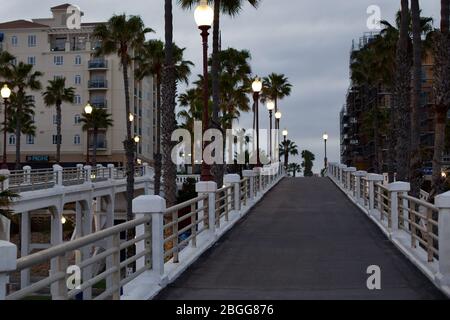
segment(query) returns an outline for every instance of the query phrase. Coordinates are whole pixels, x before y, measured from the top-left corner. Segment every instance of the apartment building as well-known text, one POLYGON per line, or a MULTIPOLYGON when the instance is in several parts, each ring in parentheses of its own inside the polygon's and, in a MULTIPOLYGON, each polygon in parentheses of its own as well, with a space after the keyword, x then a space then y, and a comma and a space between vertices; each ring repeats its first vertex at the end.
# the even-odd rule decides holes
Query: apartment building
MULTIPOLYGON (((93 139, 83 132, 80 119, 86 105, 89 101, 94 108, 106 108, 114 120, 114 127, 100 132, 97 148, 97 159, 99 163, 112 163, 118 165, 126 162, 123 144, 126 134, 125 96, 122 72, 118 56, 94 57, 94 49, 100 45, 98 40, 92 37, 95 26, 101 22, 81 22, 81 28, 72 29, 67 26, 69 3, 51 8, 52 17, 28 20, 19 20, 0 23, 0 50, 5 50, 16 56, 16 62, 21 61, 34 65, 35 69, 45 73, 41 80, 44 91, 49 81, 59 77, 66 77, 66 85, 75 88, 75 104, 62 104, 62 147, 61 160, 64 166, 72 166, 78 163, 85 163, 88 147, 93 150, 93 139)), ((21 151, 21 162, 32 167, 47 167, 55 162, 56 144, 56 110, 45 106, 41 92, 27 92, 34 97, 36 106, 35 123, 37 128, 35 136, 23 136, 21 151)), ((155 109, 154 82, 151 77, 138 81, 134 80, 134 65, 129 72, 132 109, 134 113, 134 134, 140 137, 138 145, 138 161, 152 162, 155 139, 154 117, 155 109)), ((7 140, 8 163, 15 162, 15 136, 11 134, 7 140)), ((3 107, 0 117, 3 119, 3 107)))
MULTIPOLYGON (((387 172, 388 156, 388 133, 385 129, 386 123, 378 124, 378 128, 382 132, 376 141, 373 135, 364 130, 364 122, 368 122, 367 116, 375 107, 389 114, 390 110, 393 105, 392 93, 386 88, 382 86, 374 87, 356 85, 352 83, 346 95, 346 102, 340 113, 341 139, 341 162, 359 169, 374 172, 387 172)), ((422 85, 420 119, 421 151, 423 163, 423 171, 426 176, 432 173, 432 161, 434 150, 434 110, 433 105, 434 101, 432 88, 433 84, 433 58, 431 53, 427 52, 424 56, 422 63, 422 85)), ((375 35, 366 33, 357 44, 354 40, 352 47, 352 52, 359 50, 368 43, 375 35)), ((444 165, 450 165, 450 156, 447 152, 442 158, 444 165)))

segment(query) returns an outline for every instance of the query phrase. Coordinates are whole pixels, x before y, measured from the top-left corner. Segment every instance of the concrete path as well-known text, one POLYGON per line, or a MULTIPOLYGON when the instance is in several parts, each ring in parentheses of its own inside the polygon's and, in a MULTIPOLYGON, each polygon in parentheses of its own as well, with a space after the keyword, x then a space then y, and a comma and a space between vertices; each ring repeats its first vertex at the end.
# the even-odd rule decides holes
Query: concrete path
POLYGON ((238 225, 222 238, 218 244, 207 252, 176 281, 159 294, 157 299, 186 300, 205 299, 232 300, 265 299, 269 300, 294 299, 444 299, 445 297, 394 247, 373 222, 351 203, 327 178, 286 178, 261 201, 238 225), (377 265, 381 267, 381 291, 369 291, 366 286, 367 276, 366 271, 369 265, 377 265))

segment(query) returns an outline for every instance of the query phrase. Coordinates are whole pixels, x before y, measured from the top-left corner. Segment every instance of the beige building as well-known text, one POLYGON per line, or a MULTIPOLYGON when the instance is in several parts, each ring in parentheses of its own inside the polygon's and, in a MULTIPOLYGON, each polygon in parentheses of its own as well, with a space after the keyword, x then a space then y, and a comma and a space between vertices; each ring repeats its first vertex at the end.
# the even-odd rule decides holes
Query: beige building
MULTIPOLYGON (((79 120, 85 106, 89 101, 95 108, 106 108, 114 120, 114 127, 102 132, 99 137, 97 159, 99 163, 109 163, 120 164, 125 162, 123 142, 126 136, 126 122, 124 88, 122 72, 117 55, 97 59, 93 54, 99 42, 91 36, 96 23, 81 23, 80 28, 69 29, 67 25, 69 3, 51 8, 52 18, 21 20, 0 23, 0 50, 6 50, 12 54, 20 61, 34 65, 36 70, 45 73, 41 80, 44 90, 50 80, 60 77, 65 77, 67 86, 75 87, 75 104, 63 104, 62 127, 62 161, 65 167, 86 162, 87 144, 87 133, 82 131, 82 125, 79 120)), ((42 92, 29 92, 35 99, 36 105, 35 124, 37 128, 35 137, 29 136, 22 136, 21 163, 35 167, 48 167, 54 162, 56 150, 56 112, 54 107, 48 109, 43 102, 42 92)), ((134 133, 141 138, 138 147, 138 159, 147 162, 152 162, 154 146, 154 114, 155 103, 153 78, 147 78, 140 82, 134 81, 134 67, 130 71, 130 91, 132 107, 134 114, 134 133)), ((8 163, 15 162, 15 136, 10 134, 7 140, 8 163)), ((0 118, 3 119, 3 108, 0 118)), ((3 152, 3 144, 0 150, 3 152)))

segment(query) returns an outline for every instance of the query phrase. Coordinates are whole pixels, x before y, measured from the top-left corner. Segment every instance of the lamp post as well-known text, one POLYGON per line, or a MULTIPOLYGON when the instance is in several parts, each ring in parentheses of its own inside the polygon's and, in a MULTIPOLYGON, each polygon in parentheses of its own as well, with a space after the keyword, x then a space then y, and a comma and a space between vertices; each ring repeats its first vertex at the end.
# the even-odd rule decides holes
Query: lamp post
POLYGON ((286 128, 285 130, 283 130, 282 134, 284 138, 284 154, 285 170, 287 170, 288 166, 288 151, 287 140, 288 132, 286 128))
POLYGON ((267 108, 269 112, 269 145, 270 157, 271 161, 273 160, 272 145, 272 125, 273 111, 275 108, 275 103, 271 100, 270 99, 267 103, 267 108))
MULTIPOLYGON (((90 129, 88 124, 87 133, 87 138, 86 161, 86 165, 89 165, 90 163, 90 138, 89 131, 90 129)), ((89 102, 88 102, 84 109, 85 113, 88 117, 92 114, 93 110, 93 108, 90 104, 89 102)))
MULTIPOLYGON (((202 120, 204 133, 209 127, 209 99, 208 76, 208 42, 209 30, 214 20, 214 12, 212 8, 208 5, 206 0, 202 0, 195 10, 194 15, 195 20, 198 27, 201 31, 202 42, 203 46, 203 78, 204 76, 203 85, 203 118, 202 120)), ((213 179, 211 174, 210 165, 207 164, 206 161, 202 161, 201 172, 201 181, 212 181, 213 179)), ((203 143, 203 151, 205 150, 206 145, 207 144, 203 143)), ((202 160, 203 158, 203 152, 202 153, 202 160)))
POLYGON ((253 96, 255 107, 256 128, 256 139, 257 159, 257 166, 261 168, 260 155, 260 149, 259 128, 259 96, 262 89, 262 81, 257 77, 256 77, 252 84, 252 89, 254 93, 253 96))
POLYGON ((4 131, 3 140, 4 144, 3 149, 3 156, 2 169, 8 169, 7 160, 7 121, 8 105, 8 101, 10 97, 11 93, 11 90, 6 83, 1 90, 0 94, 4 101, 4 131))
POLYGON ((326 170, 328 166, 327 151, 327 141, 329 137, 327 133, 324 133, 323 137, 325 150, 324 163, 325 168, 326 170))

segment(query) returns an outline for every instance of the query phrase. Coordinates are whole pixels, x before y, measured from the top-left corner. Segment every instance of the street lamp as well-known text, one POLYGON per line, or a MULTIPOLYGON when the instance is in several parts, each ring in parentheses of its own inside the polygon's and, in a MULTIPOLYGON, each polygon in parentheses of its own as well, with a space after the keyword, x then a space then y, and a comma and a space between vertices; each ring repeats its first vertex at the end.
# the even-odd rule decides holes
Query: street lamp
MULTIPOLYGON (((89 122, 88 120, 87 127, 87 138, 86 157, 86 165, 89 165, 90 163, 90 141, 89 126, 89 122)), ((84 110, 85 114, 89 116, 92 114, 93 110, 93 108, 89 102, 88 102, 85 107, 84 110)))
MULTIPOLYGON (((201 31, 202 42, 203 48, 203 78, 204 76, 203 85, 203 118, 202 120, 204 133, 209 127, 209 99, 208 76, 208 42, 209 30, 214 20, 214 12, 212 8, 208 5, 206 0, 202 0, 195 10, 194 15, 195 21, 198 27, 201 31)), ((213 179, 211 173, 210 166, 204 161, 202 162, 201 177, 201 181, 212 181, 213 179)), ((206 143, 203 143, 203 152, 206 147, 206 143)))
POLYGON ((131 112, 129 115, 129 122, 133 122, 134 120, 134 116, 131 112))
POLYGON ((287 142, 288 130, 286 129, 284 129, 282 133, 282 134, 284 138, 284 154, 285 168, 287 171, 288 165, 288 147, 287 142))
POLYGON ((139 136, 135 136, 134 139, 135 143, 138 143, 136 144, 140 143, 140 137, 139 136))
POLYGON ((327 151, 327 141, 329 137, 327 133, 324 133, 323 137, 325 149, 325 153, 324 162, 325 168, 326 170, 328 166, 327 151))
POLYGON ((7 122, 8 102, 9 97, 10 98, 11 94, 11 90, 6 83, 1 90, 0 94, 4 101, 4 133, 3 140, 4 144, 3 151, 3 156, 2 169, 8 169, 7 160, 7 122))
POLYGON ((269 100, 266 105, 269 112, 269 138, 270 154, 270 158, 272 161, 272 126, 273 110, 275 109, 275 105, 274 101, 270 100, 269 100))
POLYGON ((257 166, 259 167, 261 166, 260 157, 260 149, 259 128, 259 96, 262 89, 262 81, 257 77, 256 77, 252 84, 252 89, 254 93, 253 97, 255 106, 256 129, 256 136, 257 162, 257 166))

